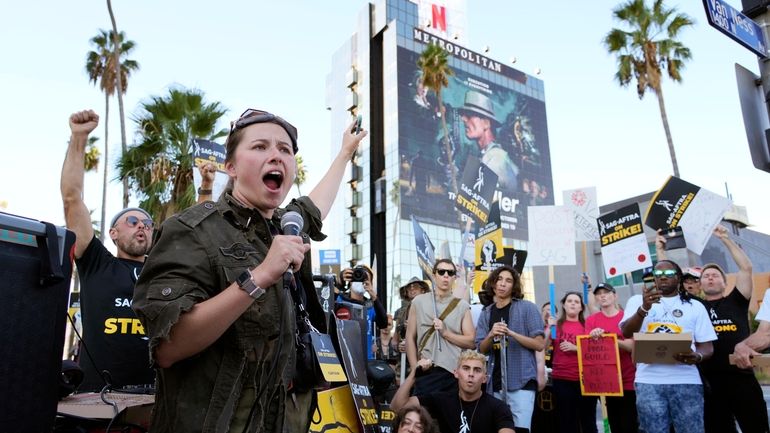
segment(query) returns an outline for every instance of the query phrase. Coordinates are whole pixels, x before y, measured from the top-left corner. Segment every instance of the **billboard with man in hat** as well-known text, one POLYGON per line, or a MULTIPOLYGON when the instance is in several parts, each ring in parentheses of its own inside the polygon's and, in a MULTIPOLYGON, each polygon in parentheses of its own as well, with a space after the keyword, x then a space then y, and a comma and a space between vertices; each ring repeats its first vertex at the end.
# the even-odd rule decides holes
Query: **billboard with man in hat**
POLYGON ((422 85, 422 73, 417 64, 419 53, 399 46, 398 51, 398 147, 400 167, 401 218, 408 220, 414 216, 422 223, 454 228, 458 226, 453 185, 462 183, 458 177, 464 172, 466 163, 477 158, 498 176, 492 200, 499 207, 504 237, 527 241, 527 206, 554 204, 544 97, 539 80, 521 73, 508 76, 481 69, 473 65, 458 67, 459 58, 449 62, 454 74, 447 77, 448 85, 441 90, 441 105, 434 94, 422 85), (449 161, 446 142, 451 150, 449 161))

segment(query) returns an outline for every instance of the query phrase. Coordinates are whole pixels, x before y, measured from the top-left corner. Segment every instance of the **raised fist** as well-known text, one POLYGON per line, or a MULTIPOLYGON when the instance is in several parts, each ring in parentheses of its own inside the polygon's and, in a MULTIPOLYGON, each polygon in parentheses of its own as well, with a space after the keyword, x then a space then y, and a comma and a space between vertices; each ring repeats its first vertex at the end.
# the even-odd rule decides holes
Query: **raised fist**
POLYGON ((78 134, 88 135, 92 131, 98 126, 99 116, 92 110, 84 110, 72 114, 69 119, 70 128, 73 135, 78 134))

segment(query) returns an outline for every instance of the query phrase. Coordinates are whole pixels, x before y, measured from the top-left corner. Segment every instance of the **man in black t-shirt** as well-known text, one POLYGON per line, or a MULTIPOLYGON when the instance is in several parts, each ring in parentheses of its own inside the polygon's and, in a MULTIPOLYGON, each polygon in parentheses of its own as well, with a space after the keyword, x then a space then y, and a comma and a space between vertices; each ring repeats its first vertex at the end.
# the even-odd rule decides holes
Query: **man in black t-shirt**
POLYGON ((391 401, 391 409, 396 411, 407 405, 420 405, 426 408, 437 422, 441 433, 459 433, 482 432, 514 433, 513 417, 507 405, 481 389, 482 384, 487 381, 486 356, 474 350, 466 350, 461 353, 454 375, 458 381, 459 394, 448 392, 431 393, 409 397, 410 392, 414 384, 416 372, 430 368, 430 359, 422 359, 418 360, 418 368, 414 369, 401 385, 391 401))
POLYGON ((98 115, 90 110, 73 113, 69 119, 71 136, 62 170, 61 181, 61 191, 67 228, 77 234, 74 250, 81 287, 81 307, 83 322, 83 345, 79 354, 79 363, 85 374, 85 378, 78 391, 99 391, 109 382, 114 388, 131 387, 151 387, 154 383, 154 371, 150 368, 148 345, 143 327, 131 308, 134 286, 152 242, 152 220, 148 212, 139 208, 128 208, 118 212, 112 220, 108 234, 117 248, 117 257, 113 256, 94 235, 90 213, 83 200, 83 190, 85 147, 89 134, 98 124, 98 115))
POLYGON ((767 410, 762 391, 751 369, 741 369, 729 364, 729 355, 733 353, 735 346, 749 336, 748 308, 753 289, 752 272, 752 265, 749 259, 739 246, 729 238, 727 228, 718 225, 713 232, 725 245, 739 269, 735 288, 725 297, 726 281, 724 272, 720 266, 712 263, 704 266, 701 272, 700 284, 704 297, 703 302, 718 338, 713 344, 714 350, 713 356, 699 366, 710 387, 704 394, 704 421, 706 433, 725 433, 736 432, 735 423, 737 421, 743 433, 766 433, 768 429, 767 410))

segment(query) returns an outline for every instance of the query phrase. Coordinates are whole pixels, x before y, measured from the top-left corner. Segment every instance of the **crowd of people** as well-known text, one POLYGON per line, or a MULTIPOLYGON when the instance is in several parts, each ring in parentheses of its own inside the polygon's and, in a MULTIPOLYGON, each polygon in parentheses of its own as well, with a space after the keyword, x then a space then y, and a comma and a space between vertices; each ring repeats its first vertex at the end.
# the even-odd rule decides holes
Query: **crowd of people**
MULTIPOLYGON (((318 185, 307 195, 281 207, 296 177, 297 129, 273 113, 249 109, 233 122, 227 139, 225 168, 231 180, 217 201, 210 201, 212 170, 203 167, 200 203, 166 220, 154 236, 151 214, 140 208, 126 208, 114 216, 108 234, 118 250, 114 257, 95 235, 83 196, 84 148, 99 119, 93 111, 81 111, 70 116, 71 138, 62 170, 61 189, 67 227, 77 235, 74 252, 82 287, 83 342, 78 361, 86 376, 80 390, 151 388, 156 392, 151 431, 308 432, 313 408, 314 385, 301 375, 305 347, 301 336, 311 331, 324 333, 328 322, 315 292, 309 260, 310 240, 323 240, 322 223, 334 200, 346 167, 367 132, 345 128, 339 153, 318 185), (284 234, 285 216, 299 215, 299 235, 284 234)), ((752 335, 747 312, 753 289, 751 261, 720 225, 713 233, 723 242, 739 270, 732 291, 720 264, 685 269, 665 258, 664 237, 657 236, 658 260, 652 270, 652 282, 620 308, 615 288, 605 281, 592 288, 592 300, 583 299, 583 292, 566 291, 552 317, 548 303, 541 308, 524 298, 520 273, 508 265, 493 270, 482 285, 483 308, 475 315, 466 298, 453 291, 461 271, 449 258, 435 261, 429 283, 415 276, 400 289, 402 305, 391 317, 378 299, 373 271, 367 267, 343 270, 341 280, 346 282, 336 301, 360 307, 365 316, 364 351, 367 359, 383 360, 404 374, 387 399, 396 414, 395 427, 398 432, 533 432, 537 395, 546 388, 548 369, 558 432, 596 432, 597 397, 581 393, 577 337, 617 336, 623 396, 605 398, 612 433, 735 432, 737 423, 743 433, 768 432, 767 409, 750 360, 770 345, 770 306, 765 301, 756 317, 760 327, 752 335), (676 364, 635 363, 632 356, 634 332, 692 334, 691 350, 675 354, 676 364)))

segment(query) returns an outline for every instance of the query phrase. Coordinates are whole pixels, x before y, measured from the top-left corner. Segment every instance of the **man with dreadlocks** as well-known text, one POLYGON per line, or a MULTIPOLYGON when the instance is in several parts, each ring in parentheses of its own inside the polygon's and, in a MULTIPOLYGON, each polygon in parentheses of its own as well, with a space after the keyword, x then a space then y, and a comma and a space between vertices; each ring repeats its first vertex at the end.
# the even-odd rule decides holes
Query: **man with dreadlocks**
POLYGON ((704 431, 703 415, 704 411, 703 388, 697 365, 713 355, 713 343, 717 338, 703 303, 692 300, 691 295, 684 290, 682 270, 675 262, 661 259, 655 266, 653 272, 657 289, 645 288, 642 295, 635 295, 629 299, 620 326, 624 336, 629 339, 635 332, 658 333, 692 333, 693 343, 690 351, 673 355, 678 364, 655 364, 637 363, 635 385, 640 428, 647 433, 668 433, 672 423, 677 433, 695 433, 704 431))

